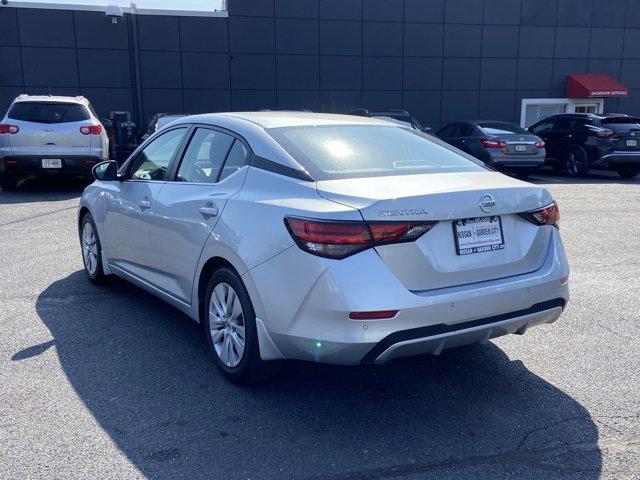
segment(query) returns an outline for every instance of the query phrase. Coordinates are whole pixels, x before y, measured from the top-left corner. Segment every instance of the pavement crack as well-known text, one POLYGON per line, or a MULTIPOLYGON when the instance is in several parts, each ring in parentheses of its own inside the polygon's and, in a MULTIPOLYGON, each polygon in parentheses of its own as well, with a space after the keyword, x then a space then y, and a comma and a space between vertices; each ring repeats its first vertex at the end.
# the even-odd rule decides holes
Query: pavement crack
POLYGON ((19 223, 37 218, 54 214, 73 209, 77 209, 76 205, 68 207, 47 212, 22 218, 17 220, 12 221, 0 224, 0 227, 2 227, 19 223))
POLYGON ((540 427, 530 430, 521 440, 515 450, 520 450, 523 446, 528 438, 535 433, 546 430, 547 429, 559 425, 573 421, 582 420, 587 418, 591 418, 589 414, 585 414, 580 416, 572 417, 557 421, 553 422, 542 427, 540 427))

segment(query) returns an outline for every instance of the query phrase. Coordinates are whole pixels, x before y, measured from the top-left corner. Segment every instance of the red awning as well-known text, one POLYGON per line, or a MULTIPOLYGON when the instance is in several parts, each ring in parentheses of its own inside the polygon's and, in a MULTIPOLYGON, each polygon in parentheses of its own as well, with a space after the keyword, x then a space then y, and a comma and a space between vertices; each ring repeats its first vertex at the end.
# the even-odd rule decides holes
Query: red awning
POLYGON ((603 74, 575 74, 567 76, 567 92, 568 98, 587 98, 610 97, 624 97, 629 95, 629 89, 609 75, 603 74))

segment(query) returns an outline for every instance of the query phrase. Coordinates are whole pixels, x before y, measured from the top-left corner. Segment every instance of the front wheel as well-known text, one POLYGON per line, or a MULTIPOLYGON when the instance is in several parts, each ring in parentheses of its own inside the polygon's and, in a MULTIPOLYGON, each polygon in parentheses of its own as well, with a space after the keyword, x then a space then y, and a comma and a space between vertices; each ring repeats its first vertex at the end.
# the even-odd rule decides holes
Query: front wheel
POLYGON ((627 179, 630 179, 636 176, 640 173, 640 167, 630 166, 622 166, 616 168, 616 171, 620 177, 627 179))
POLYGON ((82 219, 80 227, 80 239, 82 252, 82 256, 86 274, 89 280, 93 283, 101 283, 105 278, 102 262, 102 255, 101 244, 98 235, 96 226, 91 214, 87 212, 82 219))
POLYGON ((204 313, 203 324, 207 349, 213 360, 226 378, 235 383, 255 383, 271 377, 279 370, 280 362, 271 361, 267 362, 261 360, 259 350, 255 314, 247 291, 237 273, 228 268, 221 268, 214 273, 208 283, 205 301, 206 309, 204 313))

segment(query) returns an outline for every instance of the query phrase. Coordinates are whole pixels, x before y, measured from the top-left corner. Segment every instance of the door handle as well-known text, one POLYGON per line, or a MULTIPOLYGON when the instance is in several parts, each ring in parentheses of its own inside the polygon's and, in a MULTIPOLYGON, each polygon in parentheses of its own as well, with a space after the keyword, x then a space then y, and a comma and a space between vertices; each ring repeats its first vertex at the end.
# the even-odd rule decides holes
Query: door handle
POLYGON ((151 202, 147 200, 142 200, 141 202, 140 200, 139 207, 143 210, 145 210, 151 207, 151 202))
POLYGON ((203 207, 199 208, 199 213, 206 219, 217 216, 218 214, 218 209, 214 207, 203 207))

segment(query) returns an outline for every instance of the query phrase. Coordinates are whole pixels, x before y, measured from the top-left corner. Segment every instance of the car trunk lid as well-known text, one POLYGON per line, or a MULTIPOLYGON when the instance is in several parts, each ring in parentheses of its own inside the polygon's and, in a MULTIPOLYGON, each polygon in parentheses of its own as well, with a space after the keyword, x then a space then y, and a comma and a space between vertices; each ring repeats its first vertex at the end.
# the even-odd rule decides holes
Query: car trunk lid
POLYGON ((506 143, 506 147, 502 150, 505 154, 516 155, 536 155, 539 150, 535 145, 541 140, 534 135, 516 134, 505 134, 497 136, 491 137, 492 139, 506 143))
POLYGON ((550 204, 553 200, 546 189, 519 181, 495 172, 466 172, 462 173, 444 173, 320 181, 316 184, 319 194, 325 198, 358 209, 366 221, 437 221, 436 225, 427 233, 412 242, 379 246, 375 249, 387 266, 410 291, 422 291, 455 286, 528 273, 539 269, 544 262, 550 241, 551 229, 537 227, 517 214, 550 204), (457 254, 454 221, 488 216, 499 217, 504 241, 503 249, 463 255, 457 254), (495 206, 491 212, 484 212, 479 205, 488 194, 494 199, 495 206))

